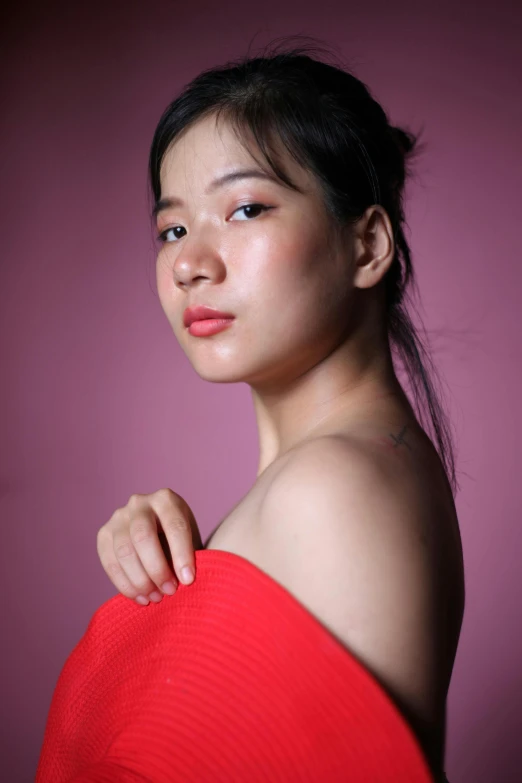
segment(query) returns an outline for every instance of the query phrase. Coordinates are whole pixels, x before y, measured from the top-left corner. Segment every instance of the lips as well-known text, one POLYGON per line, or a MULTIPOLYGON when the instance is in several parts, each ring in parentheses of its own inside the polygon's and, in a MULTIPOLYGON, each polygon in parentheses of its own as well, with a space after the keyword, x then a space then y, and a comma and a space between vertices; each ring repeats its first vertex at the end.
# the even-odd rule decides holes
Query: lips
POLYGON ((184 311, 183 322, 185 327, 189 327, 195 321, 211 319, 228 319, 236 317, 231 314, 215 310, 206 306, 197 306, 195 307, 188 308, 184 311))

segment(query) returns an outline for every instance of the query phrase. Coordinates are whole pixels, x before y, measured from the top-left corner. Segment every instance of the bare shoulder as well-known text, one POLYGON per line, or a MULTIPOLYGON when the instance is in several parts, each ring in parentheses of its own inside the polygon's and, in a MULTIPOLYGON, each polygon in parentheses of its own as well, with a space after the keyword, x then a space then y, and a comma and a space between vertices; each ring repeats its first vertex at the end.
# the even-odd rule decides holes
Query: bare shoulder
POLYGON ((262 512, 265 524, 274 524, 281 535, 288 533, 293 537, 299 531, 324 531, 323 518, 333 534, 376 536, 382 542, 382 535, 412 538, 423 545, 436 547, 440 540, 436 535, 442 528, 439 517, 445 502, 442 491, 436 498, 436 484, 430 482, 418 448, 412 453, 413 446, 404 439, 401 452, 392 445, 392 437, 401 444, 401 434, 390 435, 389 445, 382 438, 380 443, 334 435, 324 436, 303 444, 293 451, 273 481, 263 503, 262 512), (289 515, 282 525, 277 513, 285 503, 302 512, 304 517, 289 515), (313 504, 313 524, 308 518, 309 504, 313 504), (304 526, 304 518, 312 523, 304 526), (326 516, 316 515, 322 510, 326 516))
POLYGON ((449 682, 447 610, 448 586, 443 564, 446 550, 443 535, 438 531, 437 504, 431 488, 414 473, 412 460, 397 460, 386 455, 386 451, 345 437, 329 436, 308 442, 294 451, 272 484, 260 512, 264 553, 271 575, 279 581, 319 619, 377 678, 411 721, 427 754, 436 762, 441 752, 439 731, 449 682))

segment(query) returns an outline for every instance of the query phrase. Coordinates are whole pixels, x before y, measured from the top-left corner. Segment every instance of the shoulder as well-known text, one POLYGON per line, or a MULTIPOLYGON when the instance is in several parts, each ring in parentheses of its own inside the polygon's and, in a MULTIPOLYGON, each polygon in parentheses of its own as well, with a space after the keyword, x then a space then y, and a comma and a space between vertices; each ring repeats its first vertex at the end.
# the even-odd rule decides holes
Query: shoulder
POLYGON ((389 452, 374 444, 339 436, 324 436, 300 446, 291 454, 271 485, 263 502, 262 517, 266 525, 275 526, 280 535, 289 534, 294 541, 296 534, 308 537, 316 534, 349 537, 352 546, 354 535, 362 547, 385 542, 403 544, 407 543, 430 556, 429 543, 435 543, 430 500, 433 490, 422 481, 415 465, 415 455, 409 455, 407 460, 396 460, 389 452), (292 512, 282 520, 281 513, 282 509, 292 512))
POLYGON ((395 462, 378 449, 339 437, 328 436, 305 444, 292 453, 267 493, 260 515, 263 544, 273 575, 324 624, 372 673, 406 711, 416 715, 422 723, 434 722, 440 703, 438 673, 442 664, 441 609, 437 580, 440 570, 437 558, 437 538, 429 499, 403 463, 395 462))

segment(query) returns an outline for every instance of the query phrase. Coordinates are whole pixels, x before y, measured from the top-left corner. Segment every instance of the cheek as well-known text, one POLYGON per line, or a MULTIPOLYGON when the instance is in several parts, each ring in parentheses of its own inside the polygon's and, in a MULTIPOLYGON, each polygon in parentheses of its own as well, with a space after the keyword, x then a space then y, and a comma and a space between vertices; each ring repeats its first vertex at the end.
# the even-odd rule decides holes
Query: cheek
POLYGON ((277 245, 267 259, 258 291, 259 311, 264 313, 264 319, 267 324, 273 319, 269 326, 276 339, 286 346, 321 346, 337 336, 350 308, 350 276, 348 267, 336 257, 326 238, 318 233, 305 235, 304 231, 301 236, 277 245))
POLYGON ((303 227, 300 231, 293 231, 291 236, 279 237, 269 243, 263 248, 258 260, 252 267, 251 285, 262 291, 267 304, 278 302, 294 313, 304 309, 327 306, 344 286, 345 281, 340 279, 339 274, 326 241, 320 233, 303 227))
POLYGON ((272 284, 272 289, 276 290, 280 286, 293 286, 304 284, 314 278, 325 261, 322 257, 324 251, 324 245, 303 221, 303 225, 278 226, 276 230, 251 238, 244 257, 248 259, 248 269, 249 277, 253 278, 257 277, 261 285, 272 284))
POLYGON ((322 330, 322 322, 331 305, 332 284, 325 270, 327 259, 320 255, 319 250, 299 241, 276 243, 262 255, 251 257, 248 272, 243 278, 245 288, 241 300, 249 303, 252 322, 262 326, 265 337, 272 340, 275 345, 280 344, 280 348, 316 338, 318 332, 322 330))
POLYGON ((155 270, 156 274, 156 282, 158 294, 164 312, 169 316, 168 308, 172 306, 172 302, 175 291, 173 280, 172 270, 168 262, 165 252, 160 252, 157 257, 155 270))

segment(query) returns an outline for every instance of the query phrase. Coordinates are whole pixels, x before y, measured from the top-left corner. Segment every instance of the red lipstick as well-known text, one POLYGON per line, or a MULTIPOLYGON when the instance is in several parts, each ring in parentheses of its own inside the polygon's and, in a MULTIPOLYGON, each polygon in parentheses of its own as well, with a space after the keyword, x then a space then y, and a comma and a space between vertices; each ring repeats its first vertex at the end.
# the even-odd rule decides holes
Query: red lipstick
POLYGON ((208 336, 217 333, 231 324, 235 317, 231 314, 218 311, 202 305, 188 308, 184 311, 183 320, 184 326, 187 327, 190 333, 195 336, 208 336))

